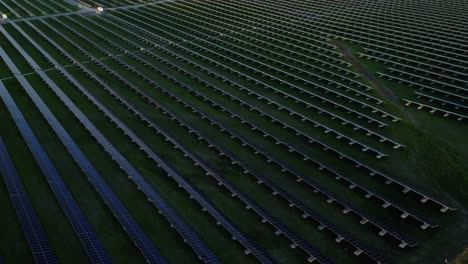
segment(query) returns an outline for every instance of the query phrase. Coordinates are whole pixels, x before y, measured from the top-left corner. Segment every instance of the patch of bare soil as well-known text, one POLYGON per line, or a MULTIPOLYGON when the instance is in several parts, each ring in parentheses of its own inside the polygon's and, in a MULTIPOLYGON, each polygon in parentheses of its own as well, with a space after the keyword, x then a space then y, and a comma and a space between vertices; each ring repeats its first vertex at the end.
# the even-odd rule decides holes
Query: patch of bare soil
POLYGON ((371 83, 371 84, 376 90, 380 94, 389 102, 394 105, 415 124, 415 120, 409 112, 402 106, 398 97, 377 77, 358 60, 352 53, 349 47, 343 43, 337 40, 333 40, 332 42, 342 53, 344 57, 347 61, 351 63, 356 72, 358 73, 371 83))
POLYGON ((338 41, 334 41, 334 45, 338 47, 343 54, 346 60, 350 62, 358 73, 365 78, 371 82, 372 84, 381 95, 389 101, 396 103, 398 99, 388 87, 387 87, 362 64, 352 53, 349 47, 348 47, 343 43, 338 41))

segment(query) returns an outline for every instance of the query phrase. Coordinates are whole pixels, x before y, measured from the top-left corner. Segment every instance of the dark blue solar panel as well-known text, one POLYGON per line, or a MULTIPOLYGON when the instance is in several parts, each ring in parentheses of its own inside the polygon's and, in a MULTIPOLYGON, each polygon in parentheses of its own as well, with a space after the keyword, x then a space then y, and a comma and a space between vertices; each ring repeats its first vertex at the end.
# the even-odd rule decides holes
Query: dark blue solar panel
POLYGON ((46 235, 37 216, 35 211, 25 190, 20 178, 17 173, 12 161, 1 137, 0 138, 0 171, 6 184, 12 202, 28 242, 36 263, 57 263, 57 260, 53 252, 46 235))
MULTIPOLYGON (((82 213, 73 197, 62 180, 61 177, 38 140, 19 109, 5 87, 0 81, 0 95, 6 106, 41 170, 46 178, 48 183, 61 207, 76 233, 85 248, 93 263, 112 263, 103 246, 98 240, 91 226, 82 213)), ((12 72, 19 72, 14 63, 2 48, 0 48, 0 54, 1 56, 12 72)), ((15 75, 23 88, 34 91, 27 81, 22 75, 15 75)), ((5 34, 4 28, 0 28, 0 31, 5 34)))
MULTIPOLYGON (((342 231, 337 228, 332 224, 328 222, 322 217, 308 208, 305 209, 312 214, 311 216, 320 223, 323 224, 334 232, 339 233, 343 235, 347 241, 354 245, 359 249, 361 249, 370 257, 377 260, 383 263, 386 261, 375 253, 375 252, 359 242, 351 237, 347 235, 342 231)), ((277 191, 284 196, 287 200, 291 202, 294 198, 295 203, 298 207, 305 208, 303 205, 293 197, 292 197, 286 192, 276 186, 275 190, 279 190, 277 191)), ((200 95, 204 101, 207 101, 215 105, 216 103, 211 100, 200 95)), ((190 87, 188 87, 182 83, 179 82, 177 83, 181 85, 190 89, 190 87)), ((255 128, 260 131, 266 134, 267 133, 258 128, 255 128)), ((221 126, 226 132, 228 129, 221 126)), ((167 78, 173 79, 173 77, 167 76, 167 78)), ((237 116, 236 114, 230 113, 233 116, 237 116)), ((242 118, 238 117, 239 119, 243 120, 242 118)), ((214 123, 216 121, 210 120, 214 123)), ((199 95, 196 91, 195 94, 199 95)), ((233 132, 228 132, 231 134, 233 132)), ((119 20, 123 20, 118 18, 119 20)), ((150 65, 147 66, 151 67, 150 65)), ((158 69, 153 69, 156 70, 158 69)))
MULTIPOLYGON (((254 209, 260 216, 279 230, 296 245, 303 249, 307 253, 311 256, 309 260, 315 259, 322 263, 330 263, 330 260, 322 255, 299 236, 293 232, 292 232, 284 225, 254 202, 239 190, 226 181, 221 177, 207 168, 206 164, 204 164, 202 160, 196 158, 187 150, 183 151, 191 157, 200 165, 210 172, 210 175, 214 176, 250 207, 254 209)), ((259 248, 254 244, 246 244, 250 242, 241 237, 239 238, 239 233, 236 237, 242 243, 247 245, 246 247, 249 253, 254 253, 261 262, 266 263, 273 261, 269 256, 265 255, 259 254, 259 248)), ((140 114, 140 117, 147 122, 151 126, 158 129, 158 132, 164 134, 168 139, 171 136, 161 130, 161 128, 140 114)), ((218 222, 232 233, 236 234, 237 230, 230 228, 231 224, 221 220, 218 222)), ((195 199, 200 198, 193 190, 189 191, 195 199)), ((184 147, 176 142, 174 143, 179 149, 184 149, 184 147)), ((186 186, 187 183, 178 179, 181 186, 186 186)), ((117 77, 120 75, 109 69, 107 69, 117 77)), ((128 69, 134 69, 129 65, 124 65, 128 69)), ((119 76, 121 81, 125 82, 125 78, 119 76)), ((171 168, 165 167, 166 170, 171 171, 171 168)), ((131 106, 127 102, 127 107, 131 108, 131 106)), ((208 209, 205 207, 210 213, 215 214, 208 209)), ((203 201, 199 201, 203 204, 206 205, 203 201)), ((109 45, 118 46, 115 44, 111 44, 109 45)), ((125 100, 122 101, 126 104, 125 100)))
MULTIPOLYGON (((440 210, 445 213, 448 210, 456 210, 456 207, 452 206, 445 202, 429 194, 416 189, 407 184, 382 173, 366 165, 361 163, 355 159, 342 153, 337 153, 340 155, 348 159, 364 169, 368 170, 373 175, 377 175, 382 177, 389 183, 395 183, 404 188, 404 193, 411 191, 416 193, 422 197, 421 202, 425 202, 429 200, 443 207, 440 210)), ((195 31, 196 35, 184 33, 167 25, 168 24, 174 23, 177 18, 168 20, 158 16, 158 19, 162 19, 167 22, 164 26, 174 29, 174 32, 180 32, 191 37, 197 38, 197 40, 208 43, 208 45, 212 46, 216 45, 211 42, 207 42, 207 39, 213 42, 213 38, 199 31, 195 31), (204 37, 196 37, 200 35, 204 37)), ((343 119, 344 122, 351 124, 357 129, 361 129, 371 134, 379 137, 384 141, 388 141, 399 146, 401 145, 375 132, 358 125, 349 120, 343 119)), ((364 117, 371 121, 379 124, 379 127, 387 125, 358 112, 352 111, 360 118, 364 117)), ((238 72, 225 66, 224 66, 217 61, 213 61, 208 58, 204 58, 204 59, 212 62, 219 66, 237 73, 238 72)), ((144 24, 150 27, 150 25, 136 18, 136 13, 132 11, 129 12, 133 14, 131 19, 144 24)), ((188 40, 187 44, 198 49, 202 47, 188 40)), ((225 49, 224 51, 235 55, 235 57, 242 57, 242 55, 225 49)), ((384 115, 391 117, 394 121, 400 119, 387 113, 383 112, 384 115)), ((256 72, 261 73, 266 76, 273 77, 272 79, 277 79, 272 76, 264 72, 260 72, 256 69, 252 68, 256 72)), ((335 118, 338 116, 319 108, 320 112, 326 112, 335 118)), ((250 66, 234 61, 242 67, 251 68, 250 66)), ((323 100, 335 105, 334 101, 330 101, 322 97, 318 97, 323 100)), ((294 88, 299 88, 289 83, 277 80, 294 88)), ((365 146, 366 151, 377 151, 367 146, 365 146)), ((156 16, 149 12, 144 12, 146 16, 156 16)), ((207 52, 211 54, 217 54, 212 50, 208 48, 207 52)), ((278 91, 288 98, 292 95, 278 91)), ((377 153, 377 157, 382 157, 386 154, 381 153, 377 153)), ((171 34, 185 43, 183 39, 176 35, 171 34)), ((330 91, 326 88, 318 85, 317 88, 324 89, 330 91)), ((318 109, 315 105, 306 104, 308 105, 318 109)), ((423 226, 430 225, 430 223, 423 223, 423 226)), ((120 17, 127 16, 124 14, 119 14, 120 17)), ((225 41, 217 39, 215 41, 225 42, 225 41)), ((255 60, 254 61, 257 64, 263 64, 255 60)), ((263 83, 260 80, 256 80, 257 83, 263 83)), ((131 26, 136 28, 139 26, 131 25, 131 26)), ((305 90, 298 89, 303 93, 305 90)), ((176 22, 175 25, 182 26, 176 22)), ((296 98, 295 99, 300 101, 302 99, 296 98)), ((270 69, 277 70, 274 68, 270 67, 270 69)), ((352 109, 344 108, 349 111, 352 109)), ((256 38, 254 42, 258 42, 256 38)), ((221 54, 221 58, 225 58, 221 54)), ((317 97, 314 93, 313 97, 317 97)), ((255 52, 252 52, 256 57, 255 52)), ((343 105, 336 105, 341 107, 343 105)), ((353 143, 357 143, 354 140, 353 143)), ((341 133, 339 136, 342 137, 341 133)))
MULTIPOLYGON (((131 137, 133 141, 139 144, 140 148, 148 154, 148 156, 160 165, 162 169, 166 171, 170 177, 174 178, 180 186, 186 190, 191 196, 196 201, 216 219, 218 223, 222 226, 245 247, 251 253, 264 263, 270 263, 275 262, 269 256, 244 234, 222 214, 202 195, 200 191, 195 188, 157 155, 142 141, 130 130, 115 117, 105 108, 101 107, 102 111, 105 112, 108 117, 121 128, 125 131, 125 133, 131 137)), ((124 98, 119 98, 129 107, 131 106, 124 98)), ((88 72, 89 76, 94 76, 93 72, 88 72)), ((63 25, 71 30, 68 26, 63 25)), ((81 37, 86 38, 85 36, 81 35, 81 37)), ((106 88, 105 84, 101 85, 106 88)), ((79 32, 75 32, 76 34, 80 34, 79 32)), ((113 96, 117 96, 115 92, 113 96)), ((116 44, 110 44, 116 46, 116 44)))
MULTIPOLYGON (((107 205, 129 235, 142 254, 149 263, 165 263, 164 259, 151 241, 130 214, 118 198, 113 192, 78 146, 47 107, 42 100, 34 100, 34 103, 40 106, 41 111, 44 116, 64 145, 98 192, 107 205)), ((22 29, 15 25, 12 25, 25 37, 43 54, 45 58, 49 59, 53 64, 58 65, 56 61, 32 39, 24 33, 22 29)), ((62 68, 61 68, 69 78, 73 78, 62 68)), ((54 85, 50 78, 50 85, 54 85)), ((45 75, 44 78, 48 79, 45 75)))
MULTIPOLYGON (((148 198, 148 199, 161 213, 184 239, 191 248, 197 253, 201 260, 207 263, 219 263, 218 259, 198 236, 195 232, 176 212, 173 208, 169 206, 161 196, 156 191, 133 166, 107 139, 104 135, 102 135, 68 97, 65 93, 55 85, 49 82, 48 84, 50 87, 65 104, 92 134, 96 139, 113 158, 118 163, 122 170, 126 172, 130 178, 148 198)), ((95 103, 98 101, 86 90, 82 88, 82 92, 95 103)), ((126 127, 120 122, 116 122, 116 123, 120 129, 126 127)), ((56 32, 64 37, 60 32, 56 31, 56 32)), ((44 73, 38 72, 39 76, 44 73)), ((78 89, 83 86, 77 85, 78 89)), ((70 82, 75 79, 70 78, 70 82)))

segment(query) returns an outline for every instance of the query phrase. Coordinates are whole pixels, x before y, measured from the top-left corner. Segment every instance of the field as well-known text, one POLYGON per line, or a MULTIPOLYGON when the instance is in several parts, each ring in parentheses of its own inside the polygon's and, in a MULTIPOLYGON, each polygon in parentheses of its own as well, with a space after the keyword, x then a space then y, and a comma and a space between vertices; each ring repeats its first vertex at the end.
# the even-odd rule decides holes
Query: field
POLYGON ((465 263, 468 246, 468 66, 467 2, 459 0, 442 1, 268 0, 172 0, 166 1, 92 0, 6 0, 0 2, 0 43, 0 204, 0 263, 357 263, 465 263))

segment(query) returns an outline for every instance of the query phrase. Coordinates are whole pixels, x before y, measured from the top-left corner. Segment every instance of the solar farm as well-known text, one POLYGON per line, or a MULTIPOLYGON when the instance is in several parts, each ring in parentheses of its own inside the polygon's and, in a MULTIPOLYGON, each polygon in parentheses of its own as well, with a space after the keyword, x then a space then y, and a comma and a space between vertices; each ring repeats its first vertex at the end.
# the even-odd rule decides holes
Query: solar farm
POLYGON ((464 0, 221 0, 0 0, 0 264, 39 263, 349 263, 403 263, 468 263, 468 2, 464 0))

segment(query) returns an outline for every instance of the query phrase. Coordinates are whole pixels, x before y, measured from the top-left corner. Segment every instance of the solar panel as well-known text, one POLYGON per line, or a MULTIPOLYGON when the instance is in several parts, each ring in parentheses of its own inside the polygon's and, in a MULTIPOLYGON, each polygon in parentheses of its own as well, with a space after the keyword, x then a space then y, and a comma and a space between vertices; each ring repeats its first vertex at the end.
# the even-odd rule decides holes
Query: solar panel
MULTIPOLYGON (((206 210, 234 237, 242 244, 246 247, 248 251, 254 255, 264 263, 270 263, 274 262, 270 257, 244 234, 223 215, 197 190, 186 181, 173 169, 160 158, 149 148, 121 122, 117 119, 105 108, 101 107, 101 108, 113 121, 131 137, 133 141, 140 145, 140 148, 144 151, 167 172, 169 176, 173 177, 178 183, 181 186, 206 210)), ((93 73, 88 72, 89 75, 94 77, 97 80, 93 73)), ((121 100, 128 105, 131 105, 123 99, 121 100)), ((102 83, 103 88, 107 86, 102 83)), ((101 103, 97 102, 95 103, 99 104, 101 103)))
MULTIPOLYGON (((204 263, 220 263, 217 257, 198 236, 194 230, 179 216, 173 208, 169 206, 166 202, 133 166, 107 139, 86 117, 81 111, 60 88, 52 82, 48 80, 44 72, 39 71, 38 74, 42 75, 44 80, 57 95, 74 114, 78 118, 82 121, 84 125, 104 148, 120 166, 123 171, 126 172, 129 177, 147 197, 150 202, 157 208, 168 221, 184 239, 188 244, 199 256, 204 263)), ((88 91, 82 90, 92 100, 96 100, 88 91)), ((26 54, 23 55, 28 61, 32 62, 34 61, 26 54)), ((94 254, 89 256, 99 257, 99 251, 94 254)), ((34 68, 40 68, 36 63, 34 68)), ((120 121, 119 127, 124 127, 120 121)), ((73 77, 70 81, 76 80, 73 77)), ((80 88, 79 84, 77 87, 80 88)))
MULTIPOLYGON (((215 173, 210 171, 210 175, 214 176, 225 186, 230 190, 238 197, 247 204, 247 206, 257 212, 264 220, 272 225, 280 232, 293 242, 294 245, 299 246, 303 250, 310 255, 310 261, 315 260, 319 261, 321 263, 330 263, 330 260, 317 251, 298 235, 291 231, 274 217, 252 201, 244 194, 233 186, 228 182, 215 173)), ((205 170, 209 171, 203 161, 197 159, 195 162, 205 168, 205 170)), ((180 145, 175 143, 179 149, 184 149, 184 147, 180 145)), ((192 155, 185 150, 183 151, 190 156, 192 155)), ((152 124, 153 128, 156 125, 152 124)))
POLYGON ((20 178, 8 153, 8 151, 1 137, 0 138, 0 173, 2 175, 8 190, 12 202, 28 242, 36 263, 57 263, 57 260, 50 245, 39 219, 35 211, 25 190, 20 178))
MULTIPOLYGON (((375 253, 371 250, 367 250, 367 248, 359 243, 355 242, 357 241, 355 240, 350 237, 346 235, 343 235, 346 237, 347 241, 350 241, 357 245, 359 244, 363 249, 370 257, 374 257, 376 258, 383 263, 386 261, 380 258, 381 257, 376 257, 377 254, 373 254, 375 253)), ((324 219, 315 213, 314 212, 313 215, 316 220, 319 219, 319 222, 324 221, 325 221, 324 219)), ((332 225, 329 224, 329 222, 326 226, 330 229, 330 228, 334 230, 331 230, 337 232, 339 231, 332 225)), ((309 210, 310 213, 312 213, 312 212, 313 211, 309 210)), ((339 232, 342 233, 341 229, 339 232)), ((299 201, 297 201, 298 203, 299 205, 299 201)))
MULTIPOLYGON (((325 226, 335 232, 339 232, 344 234, 344 236, 348 242, 350 242, 355 245, 359 245, 362 250, 365 251, 368 256, 377 260, 383 263, 387 261, 377 255, 374 251, 367 248, 367 247, 351 237, 345 234, 340 230, 339 230, 333 225, 327 222, 325 226)), ((324 223, 320 221, 325 221, 324 218, 323 218, 314 212, 314 213, 309 209, 308 211, 313 214, 313 216, 318 222, 322 223, 324 223)), ((298 205, 299 204, 303 204, 298 201, 296 201, 298 205)), ((185 84, 179 83, 183 86, 185 84)), ((210 101, 209 99, 206 100, 210 101)))
MULTIPOLYGON (((85 155, 52 113, 38 96, 33 102, 40 108, 42 113, 55 132, 81 169, 93 185, 96 190, 130 237, 145 258, 150 263, 166 263, 160 253, 128 211, 94 167, 85 155)), ((27 35, 15 24, 12 25, 41 52, 45 58, 49 59, 54 65, 59 65, 46 51, 27 35)), ((61 67, 59 68, 66 73, 69 73, 61 67)))
MULTIPOLYGON (((386 261, 379 257, 371 250, 369 250, 363 245, 362 245, 355 240, 345 234, 344 235, 347 240, 352 242, 356 245, 360 245, 362 248, 366 248, 363 250, 371 257, 377 258, 380 261, 384 262, 386 261)), ((321 220, 320 221, 325 221, 324 219, 315 213, 312 214, 314 215, 316 220, 319 219, 321 220)), ((334 231, 338 232, 337 228, 329 224, 327 224, 327 227, 330 228, 334 229, 334 231)), ((299 203, 296 204, 300 204, 299 201, 295 201, 299 203)), ((341 229, 339 232, 342 233, 341 229)), ((310 209, 309 212, 312 212, 310 209)), ((210 101, 213 103, 215 102, 210 101)))
MULTIPOLYGON (((110 259, 102 244, 101 244, 88 221, 81 211, 78 205, 62 180, 60 175, 46 153, 11 96, 5 86, 0 81, 0 95, 4 102, 14 121, 40 168, 46 178, 48 183, 59 203, 81 242, 87 251, 88 255, 93 263, 111 263, 110 259)), ((6 63, 12 72, 19 71, 14 63, 4 50, 0 46, 0 55, 6 63)), ((33 90, 23 75, 15 75, 23 88, 33 90)), ((4 32, 4 28, 0 28, 0 31, 4 32)))
MULTIPOLYGON (((179 184, 189 192, 194 199, 204 206, 204 209, 208 210, 211 214, 215 216, 219 224, 226 228, 229 232, 235 236, 237 240, 247 248, 246 252, 255 254, 262 263, 269 263, 273 261, 269 256, 264 254, 261 249, 242 234, 230 222, 225 220, 223 216, 206 201, 199 193, 199 192, 189 185, 189 183, 184 180, 179 176, 172 176, 176 177, 179 184)), ((311 258, 320 260, 323 263, 329 263, 330 261, 319 253, 318 251, 314 249, 304 240, 298 236, 293 234, 287 227, 279 222, 271 215, 256 204, 246 196, 222 178, 217 177, 217 179, 223 182, 235 194, 239 197, 258 213, 262 218, 266 218, 274 227, 282 230, 290 240, 292 238, 293 243, 297 244, 311 256, 311 258)), ((171 175, 178 175, 175 171, 167 165, 162 164, 162 168, 170 172, 171 175)), ((149 153, 149 156, 157 160, 159 164, 164 162, 157 157, 152 153, 149 153)), ((202 160, 196 159, 196 162, 206 169, 206 165, 202 160)), ((150 121, 148 121, 152 127, 157 128, 158 126, 150 121)), ((131 108, 131 105, 122 98, 121 100, 131 108)), ((168 134, 159 130, 157 131, 170 138, 168 134)), ((185 148, 176 142, 176 146, 181 149, 185 148)), ((185 151, 186 155, 188 153, 186 149, 185 151)), ((215 173, 211 173, 211 175, 216 175, 215 173)))
MULTIPOLYGON (((298 244, 300 248, 310 255, 311 258, 319 260, 322 263, 328 263, 329 260, 314 249, 298 235, 292 235, 293 233, 284 225, 273 216, 266 211, 228 181, 222 176, 216 172, 206 163, 195 154, 175 140, 170 134, 165 131, 159 126, 153 122, 143 114, 138 112, 139 116, 159 133, 163 135, 168 139, 179 149, 184 152, 184 154, 190 157, 195 163, 199 165, 210 175, 216 179, 229 190, 246 204, 250 208, 254 210, 261 218, 273 225, 276 229, 281 230, 282 233, 295 244, 298 244)), ((125 82, 124 78, 117 73, 113 72, 116 77, 125 82)), ((259 259, 264 263, 265 263, 270 259, 263 257, 259 259)), ((132 106, 127 104, 127 105, 132 110, 132 106)), ((176 119, 180 122, 183 122, 178 118, 176 119)), ((255 248, 258 252, 258 248, 254 245, 255 248)))
MULTIPOLYGON (((350 203, 328 191, 328 186, 323 187, 286 165, 294 161, 282 161, 280 152, 288 156, 288 151, 298 153, 305 162, 331 178, 323 181, 336 181, 350 188, 349 193, 357 192, 369 199, 366 202, 381 205, 381 210, 387 212, 386 208, 393 207, 391 211, 401 212, 401 219, 409 216, 421 222, 421 229, 438 226, 416 212, 402 206, 406 201, 392 200, 387 198, 411 193, 411 199, 420 199, 421 204, 428 202, 442 206, 440 211, 457 210, 429 193, 378 171, 376 168, 360 161, 361 156, 346 155, 347 146, 333 147, 326 142, 341 139, 367 153, 373 152, 378 159, 387 155, 378 149, 362 143, 367 141, 366 135, 371 140, 378 138, 380 143, 393 144, 394 150, 404 146, 375 132, 371 127, 376 129, 387 124, 378 120, 390 118, 395 122, 400 119, 385 112, 384 108, 373 105, 384 102, 370 95, 371 85, 361 85, 362 82, 332 73, 336 71, 349 73, 364 72, 354 67, 356 63, 345 62, 347 47, 341 47, 340 41, 355 41, 360 45, 369 45, 377 50, 373 51, 365 47, 366 54, 360 54, 360 56, 369 56, 379 62, 391 63, 408 71, 398 74, 401 78, 399 81, 420 87, 422 91, 434 92, 434 96, 416 92, 421 102, 404 99, 406 104, 445 116, 457 117, 454 107, 464 107, 451 101, 454 98, 450 97, 447 100, 439 98, 441 91, 449 95, 444 89, 451 87, 457 90, 457 85, 444 83, 451 79, 456 82, 465 81, 449 75, 465 69, 453 61, 463 62, 459 53, 464 51, 460 41, 456 39, 457 32, 453 27, 442 34, 444 41, 430 37, 433 32, 426 32, 419 36, 418 30, 425 26, 410 25, 415 34, 402 31, 398 26, 393 26, 374 43, 365 43, 379 36, 380 29, 387 29, 387 24, 378 22, 378 17, 370 12, 369 6, 362 6, 371 18, 365 36, 361 35, 361 27, 367 25, 360 20, 359 14, 351 16, 351 23, 347 25, 348 11, 330 14, 329 7, 340 7, 335 3, 323 9, 320 5, 301 3, 295 0, 294 4, 285 0, 180 1, 148 9, 145 7, 120 11, 117 9, 95 19, 83 18, 75 20, 72 15, 73 26, 66 17, 50 25, 62 24, 57 31, 73 31, 72 36, 67 41, 79 47, 83 41, 87 47, 80 50, 80 54, 90 58, 93 66, 82 65, 75 58, 72 59, 74 65, 78 64, 82 71, 102 88, 108 83, 99 81, 100 75, 92 72, 91 67, 104 65, 92 54, 94 51, 87 51, 88 45, 109 59, 118 70, 103 68, 106 73, 111 72, 111 79, 119 70, 141 79, 141 83, 149 82, 151 87, 157 89, 158 99, 164 98, 178 106, 182 105, 196 114, 189 120, 197 127, 197 121, 208 122, 207 136, 216 131, 221 139, 229 140, 229 137, 236 143, 241 143, 244 149, 260 157, 263 168, 269 167, 265 162, 273 166, 279 175, 285 172, 292 180, 296 179, 299 187, 305 182, 312 192, 325 199, 333 209, 343 210, 344 215, 351 212, 361 219, 361 224, 372 223, 380 236, 388 234, 401 241, 400 247, 417 245, 391 227, 369 217, 352 204, 363 197, 350 199, 350 203), (391 190, 380 189, 348 176, 360 173, 375 176, 400 193, 391 193, 391 190), (294 110, 309 114, 308 108, 315 112, 309 113, 334 124, 333 127, 344 125, 349 131, 345 132, 364 140, 352 138, 312 120, 294 110), (432 69, 423 69, 432 63, 439 64, 434 67, 445 72, 443 66, 449 67, 447 77, 432 69), (423 90, 421 84, 434 81, 442 86, 437 89, 425 87, 423 90), (303 125, 314 125, 315 128, 328 135, 318 136, 303 125), (346 161, 346 166, 354 165, 350 173, 340 166, 338 159, 346 161), (337 170, 343 170, 343 173, 334 170, 334 163, 327 159, 331 151, 337 163, 337 170), (146 75, 138 67, 155 70, 157 76, 146 75), (362 110, 346 107, 348 103, 361 104, 362 110), (271 126, 262 122, 256 125, 255 117, 276 124, 271 126), (107 32, 114 35, 107 39, 96 32, 107 32), (237 132, 246 128, 252 131, 246 131, 252 138, 242 136, 244 132, 237 132), (197 110, 213 107, 214 111, 204 113, 197 110), (243 79, 238 83, 250 83, 244 87, 236 83, 237 78, 243 79), (228 85, 219 84, 222 89, 217 89, 218 81, 228 82, 228 85), (423 44, 431 44, 429 48, 418 50, 423 44), (306 148, 308 142, 315 147, 312 151, 306 148), (295 143, 295 136, 307 141, 295 143), (84 35, 74 36, 73 28, 84 35), (289 55, 298 58, 292 65, 289 55), (165 83, 161 87, 157 85, 161 77, 165 83), (451 109, 437 108, 437 103, 451 109), (84 21, 86 19, 100 28, 95 27, 84 21), (309 71, 320 71, 320 74, 310 74, 309 71), (100 22, 108 23, 109 26, 101 26, 100 22), (336 91, 341 89, 351 96, 336 91), (270 147, 272 144, 280 145, 279 148, 270 147), (322 67, 334 68, 330 72, 322 67), (293 117, 289 121, 285 112, 293 117), (263 143, 257 146, 256 138, 263 143), (300 93, 309 101, 303 101, 300 93), (277 103, 269 96, 279 99, 277 103), (278 118, 269 112, 278 113, 278 118), (286 133, 281 134, 281 125, 286 133), (113 50, 121 54, 114 56, 113 50), (363 100, 370 100, 371 104, 365 103, 363 100), (266 145, 261 136, 268 140, 266 145), (349 82, 349 86, 339 82, 349 82), (194 84, 189 78, 197 80, 194 84), (271 108, 264 103, 273 104, 271 108), (308 130, 313 136, 306 135, 308 130), (126 44, 118 45, 122 40, 126 44), (418 79, 415 82, 406 79, 418 79), (246 32, 247 35, 235 31, 246 32), (414 37, 422 37, 414 41, 414 37), (431 43, 432 39, 439 43, 431 43), (398 38, 394 43, 392 38, 398 38), (418 76, 424 73, 426 77, 418 76), (228 76, 234 76, 231 81, 228 76), (360 89, 354 89, 356 84, 360 89), (237 96, 241 90, 242 96, 237 96), (329 97, 342 98, 338 100, 329 97), (409 63, 418 67, 404 64, 409 63), (300 119, 303 123, 295 122, 300 119), (442 53, 438 54, 438 47, 442 53), (350 27, 340 28, 343 25, 350 27), (92 37, 86 38, 90 33, 92 37), (374 187, 380 191, 372 190, 374 187), (287 55, 283 56, 278 51, 287 55)), ((303 218, 313 217, 320 225, 320 230, 326 228, 335 233, 337 242, 345 240, 356 246, 355 254, 358 255, 363 252, 379 263, 381 256, 352 237, 342 234, 338 227, 333 225, 336 220, 323 213, 325 217, 334 220, 329 223, 314 214, 315 209, 312 207, 312 215, 308 207, 296 203, 294 196, 286 190, 282 190, 248 167, 250 166, 235 156, 233 157, 215 145, 221 159, 227 156, 227 161, 248 176, 254 176, 254 180, 270 188, 274 195, 280 194, 290 206, 300 210, 295 211, 303 214, 303 218)), ((139 138, 127 133, 129 130, 104 110, 109 120, 118 126, 133 142, 140 146, 140 151, 146 152, 159 166, 162 162, 164 170, 179 183, 179 187, 183 188, 230 233, 236 233, 233 239, 248 244, 246 254, 262 251, 256 244, 252 244, 207 201, 200 192, 191 186, 139 140, 139 138)), ((262 212, 262 208, 251 202, 248 197, 229 185, 222 177, 205 168, 207 176, 214 176, 220 186, 224 186, 232 192, 232 196, 240 198, 246 204, 246 209, 252 209, 262 217, 262 221, 277 227, 277 234, 283 234, 293 241, 292 248, 299 247, 303 249, 308 247, 300 242, 301 238, 281 226, 281 223, 268 215, 268 212, 262 212)), ((183 126, 182 116, 172 115, 170 122, 183 126)), ((204 138, 187 123, 188 133, 195 133, 200 142, 204 138)), ((85 124, 101 145, 102 143, 91 125, 85 124)), ((121 161, 111 154, 124 171, 129 173, 121 161)), ((196 166, 204 167, 203 163, 192 157, 196 166)), ((395 73, 389 67, 390 74, 383 74, 389 78, 399 78, 391 75, 395 73)), ((89 99, 99 107, 100 102, 85 94, 89 99)), ((128 174, 140 190, 140 182, 133 179, 133 175, 128 174)), ((404 21, 415 22, 414 18, 404 17, 404 21)), ((174 147, 177 150, 183 148, 174 141, 174 147)), ((126 83, 132 91, 139 88, 126 83)), ((66 96, 57 95, 66 104, 66 96)), ((168 221, 171 214, 162 212, 168 221)), ((429 22, 431 28, 437 29, 437 25, 429 22)), ((131 109, 125 100, 119 102, 131 109)), ((263 255, 256 256, 264 263, 263 255)), ((67 58, 72 58, 70 54, 62 53, 67 58)), ((211 149, 214 145, 205 139, 211 149)), ((466 116, 458 116, 458 120, 463 120, 466 116)), ((62 45, 60 35, 58 48, 62 45)), ((119 97, 111 92, 111 95, 117 99, 119 97)), ((353 75, 356 80, 361 74, 353 75)), ((143 104, 148 103, 145 100, 138 102, 143 104)), ((352 8, 344 8, 354 13, 352 8)), ((148 201, 153 202, 147 193, 148 201)), ((416 6, 409 7, 417 11, 416 6)), ((158 130, 158 135, 165 134, 158 130)), ((104 145, 106 152, 110 149, 104 145)), ((186 158, 188 152, 183 150, 186 158)), ((183 108, 174 111, 185 111, 183 108)), ((151 128, 152 123, 146 121, 151 128)), ((160 205, 163 208, 168 205, 160 205)))

